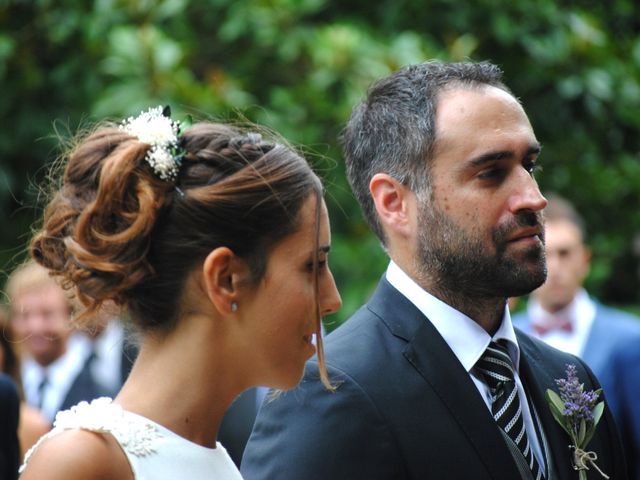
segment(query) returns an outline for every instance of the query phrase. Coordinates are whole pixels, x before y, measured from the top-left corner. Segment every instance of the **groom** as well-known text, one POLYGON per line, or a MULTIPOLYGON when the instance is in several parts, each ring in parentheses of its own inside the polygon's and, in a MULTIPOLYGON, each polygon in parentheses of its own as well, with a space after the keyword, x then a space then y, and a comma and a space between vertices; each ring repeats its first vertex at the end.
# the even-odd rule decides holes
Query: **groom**
MULTIPOLYGON (((554 380, 565 376, 566 364, 573 364, 586 390, 599 388, 596 378, 581 360, 553 349, 513 329, 505 299, 530 292, 544 282, 546 274, 541 213, 546 204, 534 177, 540 146, 522 107, 502 81, 500 69, 488 63, 428 63, 408 67, 372 85, 365 100, 355 108, 343 134, 348 179, 368 221, 390 257, 390 264, 369 302, 326 339, 326 357, 335 392, 326 391, 318 379, 317 362, 310 361, 300 386, 263 405, 243 458, 242 472, 245 479, 323 480, 442 479, 453 480, 576 479, 569 438, 554 420, 544 396, 546 388, 558 390, 554 380)), ((613 479, 627 479, 618 434, 607 408, 587 449, 595 453, 598 467, 613 479)), ((601 478, 591 464, 588 479, 601 478)))

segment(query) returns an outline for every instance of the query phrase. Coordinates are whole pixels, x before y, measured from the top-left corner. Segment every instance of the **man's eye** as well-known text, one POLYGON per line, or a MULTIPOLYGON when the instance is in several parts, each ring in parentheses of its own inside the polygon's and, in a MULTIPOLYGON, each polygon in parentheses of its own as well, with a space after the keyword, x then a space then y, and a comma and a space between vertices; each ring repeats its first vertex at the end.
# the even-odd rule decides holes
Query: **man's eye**
POLYGON ((535 162, 531 161, 524 164, 524 167, 531 176, 533 176, 538 172, 542 171, 542 166, 535 162))
POLYGON ((491 179, 498 179, 504 176, 504 169, 500 168, 491 168, 481 171, 479 174, 477 178, 490 180, 491 179))

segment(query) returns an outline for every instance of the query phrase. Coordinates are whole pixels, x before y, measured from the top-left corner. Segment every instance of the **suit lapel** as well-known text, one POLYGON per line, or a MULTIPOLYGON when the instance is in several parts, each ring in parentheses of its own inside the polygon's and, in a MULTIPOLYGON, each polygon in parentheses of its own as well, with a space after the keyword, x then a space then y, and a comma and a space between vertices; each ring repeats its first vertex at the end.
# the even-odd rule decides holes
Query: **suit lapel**
MULTIPOLYGON (((416 369, 428 385, 447 408, 465 435, 473 449, 485 465, 491 477, 495 479, 510 480, 520 478, 518 469, 498 427, 468 373, 463 367, 435 328, 416 307, 383 279, 368 307, 381 318, 396 337, 404 338, 408 342, 403 354, 411 368, 416 369)), ((466 453, 462 453, 459 461, 464 461, 466 453)), ((465 445, 460 445, 461 451, 466 449, 465 445)))
POLYGON ((490 473, 493 478, 510 480, 521 477, 501 433, 468 373, 462 366, 434 327, 423 316, 422 321, 424 326, 420 328, 405 350, 404 355, 411 364, 423 377, 447 407, 490 473))
POLYGON ((520 362, 520 375, 530 400, 537 412, 549 449, 546 456, 550 472, 547 478, 551 480, 555 479, 570 480, 578 478, 571 463, 571 457, 572 453, 569 448, 570 441, 567 435, 554 419, 548 406, 545 396, 546 389, 558 390, 554 378, 548 373, 548 369, 541 360, 531 340, 523 335, 518 334, 518 341, 521 353, 520 362), (572 473, 571 477, 567 472, 572 473))

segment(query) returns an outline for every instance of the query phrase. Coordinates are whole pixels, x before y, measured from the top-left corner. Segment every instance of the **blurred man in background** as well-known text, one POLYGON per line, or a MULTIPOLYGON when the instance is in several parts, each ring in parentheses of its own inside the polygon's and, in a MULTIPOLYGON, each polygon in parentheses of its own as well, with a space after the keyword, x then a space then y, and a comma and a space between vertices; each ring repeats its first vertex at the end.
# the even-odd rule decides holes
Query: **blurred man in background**
POLYGON ((575 209, 567 200, 555 195, 546 195, 549 203, 545 209, 546 251, 548 274, 546 282, 531 294, 526 310, 513 316, 514 325, 532 335, 561 350, 580 356, 592 369, 600 381, 608 404, 618 424, 626 451, 628 465, 631 471, 630 478, 640 479, 640 319, 629 314, 603 305, 589 295, 582 286, 590 270, 591 252, 585 243, 586 235, 584 221, 575 209))
POLYGON ((90 400, 111 393, 95 381, 87 368, 91 362, 91 350, 82 342, 69 342, 72 329, 70 323, 71 313, 71 304, 65 292, 49 275, 46 269, 30 261, 18 268, 10 275, 6 288, 10 303, 10 321, 14 329, 17 341, 22 348, 23 360, 21 374, 24 392, 27 403, 39 409, 49 421, 53 422, 57 412, 70 407, 83 400, 90 400))
POLYGON ((138 352, 137 346, 133 340, 127 336, 123 322, 121 318, 122 313, 118 307, 111 302, 107 302, 94 318, 91 327, 86 330, 74 332, 71 336, 70 341, 76 348, 85 352, 87 360, 85 364, 86 373, 91 375, 93 381, 99 385, 112 398, 116 396, 129 374, 138 352))
POLYGON ((4 308, 0 308, 0 372, 9 376, 16 386, 20 400, 18 431, 18 438, 20 446, 20 459, 24 458, 25 453, 36 443, 39 438, 50 430, 51 426, 49 421, 37 409, 26 403, 23 392, 21 376, 21 356, 18 342, 12 326, 9 322, 9 317, 4 308))

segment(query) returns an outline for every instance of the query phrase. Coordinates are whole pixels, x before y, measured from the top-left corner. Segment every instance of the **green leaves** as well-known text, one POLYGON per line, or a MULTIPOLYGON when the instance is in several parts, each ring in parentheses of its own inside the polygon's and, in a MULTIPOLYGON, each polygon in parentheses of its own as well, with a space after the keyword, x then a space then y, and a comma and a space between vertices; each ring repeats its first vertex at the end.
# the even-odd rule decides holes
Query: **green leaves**
POLYGON ((640 157, 640 37, 633 18, 634 0, 617 0, 604 6, 592 1, 589 8, 548 0, 481 0, 465 4, 451 0, 368 2, 360 0, 225 0, 99 0, 90 4, 79 0, 0 2, 0 80, 4 93, 0 98, 0 119, 12 128, 0 129, 0 187, 0 267, 9 270, 21 257, 31 224, 39 217, 37 188, 29 194, 29 184, 41 184, 48 166, 57 155, 53 122, 61 122, 72 131, 102 117, 117 118, 135 114, 153 105, 172 104, 176 120, 191 112, 195 118, 224 118, 242 116, 280 131, 290 142, 306 144, 327 182, 334 243, 332 264, 345 305, 332 321, 339 324, 366 299, 386 264, 386 257, 366 225, 346 183, 338 135, 354 104, 362 98, 370 82, 404 65, 434 58, 448 60, 489 59, 504 68, 506 82, 522 101, 544 150, 541 159, 545 169, 538 179, 543 191, 555 191, 572 199, 586 218, 594 256, 587 287, 607 302, 640 304, 640 287, 631 242, 640 222, 640 157))
POLYGON ((563 414, 565 409, 564 404, 559 395, 551 389, 547 389, 545 393, 551 412, 554 418, 570 437, 573 438, 574 434, 571 430, 571 428, 566 425, 566 420, 563 414))
POLYGON ((598 424, 601 419, 605 406, 604 401, 600 401, 595 407, 593 412, 594 420, 593 428, 591 430, 585 437, 583 441, 584 445, 588 445, 592 438, 598 424))

